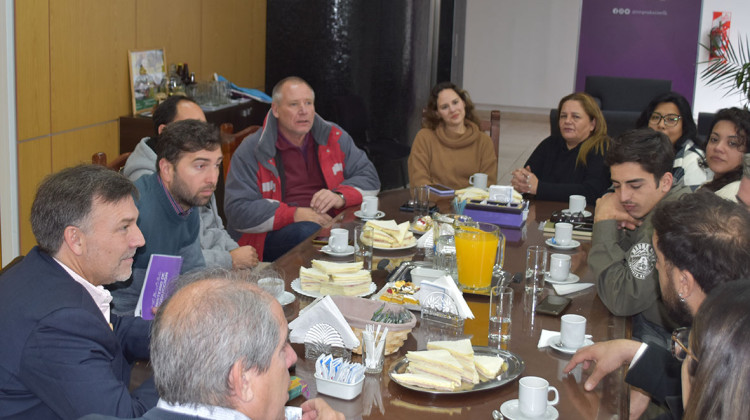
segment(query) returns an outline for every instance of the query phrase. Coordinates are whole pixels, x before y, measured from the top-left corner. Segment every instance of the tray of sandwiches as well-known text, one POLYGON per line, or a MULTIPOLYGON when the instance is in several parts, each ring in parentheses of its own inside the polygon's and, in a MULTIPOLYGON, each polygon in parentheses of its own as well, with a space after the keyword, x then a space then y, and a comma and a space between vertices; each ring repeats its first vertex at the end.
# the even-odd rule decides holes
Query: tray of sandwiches
POLYGON ((521 358, 512 352, 481 346, 472 346, 469 339, 452 341, 436 341, 428 342, 426 351, 411 351, 391 365, 389 373, 391 380, 406 388, 417 391, 435 394, 457 394, 475 392, 499 387, 513 381, 520 376, 526 366, 521 358))
POLYGON ((312 259, 310 268, 300 267, 299 278, 292 281, 291 288, 299 294, 315 298, 327 295, 360 296, 368 296, 376 291, 376 285, 372 282, 370 270, 363 270, 363 262, 338 263, 312 259))
POLYGON ((413 234, 409 229, 410 225, 409 221, 398 224, 393 220, 368 220, 365 225, 372 227, 374 231, 373 248, 379 250, 402 250, 412 248, 416 246, 416 239, 413 234))

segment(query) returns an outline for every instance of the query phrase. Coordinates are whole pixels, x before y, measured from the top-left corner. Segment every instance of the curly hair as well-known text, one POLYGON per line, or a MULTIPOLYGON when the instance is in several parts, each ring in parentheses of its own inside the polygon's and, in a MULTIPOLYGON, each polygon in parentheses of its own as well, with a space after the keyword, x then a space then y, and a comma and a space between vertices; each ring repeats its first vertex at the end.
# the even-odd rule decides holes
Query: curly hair
MULTIPOLYGON (((708 132, 712 133, 716 124, 721 121, 728 121, 734 124, 737 131, 737 135, 743 147, 747 148, 748 137, 750 134, 750 111, 734 107, 719 110, 716 114, 708 132)), ((728 172, 722 176, 716 178, 700 187, 714 192, 733 182, 740 180, 742 177, 743 169, 741 164, 738 168, 728 172)))
POLYGON ((475 107, 467 91, 459 88, 454 84, 450 82, 440 82, 432 88, 424 116, 422 127, 434 130, 442 123, 442 119, 438 113, 437 108, 437 104, 439 93, 447 89, 453 89, 465 104, 465 119, 474 122, 478 127, 480 124, 480 120, 475 112, 475 107))

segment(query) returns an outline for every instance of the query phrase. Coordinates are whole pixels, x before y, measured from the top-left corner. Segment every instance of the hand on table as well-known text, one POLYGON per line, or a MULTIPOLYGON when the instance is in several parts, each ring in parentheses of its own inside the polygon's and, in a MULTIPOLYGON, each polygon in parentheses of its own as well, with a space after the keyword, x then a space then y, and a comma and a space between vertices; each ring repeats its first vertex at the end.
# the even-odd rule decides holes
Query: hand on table
POLYGON ((322 226, 329 224, 333 220, 328 214, 324 213, 319 213, 311 208, 307 207, 299 207, 295 210, 294 217, 294 222, 308 221, 316 223, 322 226))
POLYGON ((531 171, 530 167, 526 165, 526 168, 520 168, 513 171, 512 176, 511 184, 517 192, 522 193, 536 194, 539 180, 531 171))
POLYGON ((248 245, 246 246, 241 246, 229 252, 232 259, 232 269, 243 269, 252 268, 256 266, 259 262, 257 251, 254 247, 248 245))
POLYGON ((605 220, 617 220, 619 229, 626 229, 633 230, 642 224, 642 221, 634 218, 628 213, 622 205, 617 195, 613 193, 609 193, 598 199, 597 199, 594 219, 594 223, 605 220))
POLYGON ((596 364, 594 370, 584 384, 584 387, 588 392, 594 389, 602 378, 632 360, 642 343, 633 340, 619 339, 601 342, 579 349, 566 366, 563 371, 568 374, 578 364, 583 363, 584 369, 588 369, 592 361, 596 364))
POLYGON ((324 420, 344 420, 345 416, 341 413, 332 409, 322 398, 314 398, 304 402, 301 406, 303 413, 302 420, 313 420, 317 419, 324 420))
POLYGON ((344 199, 340 196, 332 191, 327 189, 321 189, 312 196, 310 207, 318 213, 325 214, 332 208, 339 209, 345 205, 344 199))

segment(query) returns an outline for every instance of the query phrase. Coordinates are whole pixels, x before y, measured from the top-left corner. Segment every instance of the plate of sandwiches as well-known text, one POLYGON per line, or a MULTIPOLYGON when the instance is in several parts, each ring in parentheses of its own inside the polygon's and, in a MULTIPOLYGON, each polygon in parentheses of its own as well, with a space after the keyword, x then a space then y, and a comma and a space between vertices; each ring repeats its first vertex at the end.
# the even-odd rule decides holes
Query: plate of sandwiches
POLYGON ((393 220, 368 220, 365 225, 372 227, 374 231, 373 249, 382 250, 402 250, 412 248, 416 246, 416 239, 410 230, 410 225, 409 221, 398 224, 393 220))
POLYGON ((363 270, 363 262, 338 263, 313 259, 310 268, 300 267, 299 278, 292 281, 291 288, 296 292, 302 295, 316 298, 321 296, 330 295, 355 296, 361 297, 370 295, 376 291, 376 285, 372 281, 370 270, 363 270))
POLYGON ((525 368, 525 364, 521 358, 512 352, 481 346, 472 346, 469 339, 452 341, 436 341, 428 342, 426 351, 411 351, 391 365, 389 373, 391 380, 404 387, 416 391, 434 394, 459 394, 480 391, 500 387, 518 378, 525 368))

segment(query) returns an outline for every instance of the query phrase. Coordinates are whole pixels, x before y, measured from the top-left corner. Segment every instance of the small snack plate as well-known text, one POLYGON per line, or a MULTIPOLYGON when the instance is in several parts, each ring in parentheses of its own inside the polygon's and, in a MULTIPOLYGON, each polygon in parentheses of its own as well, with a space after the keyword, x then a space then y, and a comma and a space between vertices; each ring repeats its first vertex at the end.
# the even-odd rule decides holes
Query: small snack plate
POLYGON ((320 251, 330 256, 337 257, 343 257, 353 255, 355 250, 354 246, 348 244, 346 248, 343 252, 337 252, 331 249, 329 245, 324 245, 326 246, 321 247, 320 251))
MULTIPOLYGON (((301 295, 314 298, 323 297, 319 292, 310 291, 306 291, 302 290, 301 286, 301 282, 299 278, 297 278, 292 281, 291 286, 292 290, 301 295)), ((375 292, 377 288, 375 283, 371 282, 368 292, 356 295, 356 297, 362 297, 370 295, 375 292)))
POLYGON ((383 211, 379 211, 373 216, 367 216, 363 214, 361 210, 358 210, 354 212, 354 216, 355 216, 363 220, 371 220, 375 219, 376 220, 385 217, 385 213, 383 211))
POLYGON ((387 293, 388 289, 395 286, 395 282, 385 283, 384 287, 379 290, 376 294, 372 295, 371 300, 379 302, 388 302, 393 304, 398 305, 412 311, 421 311, 421 305, 417 304, 407 303, 400 303, 392 301, 385 301, 380 298, 387 293))
POLYGON ((571 240, 570 244, 566 245, 561 245, 556 243, 554 237, 550 238, 549 238, 545 241, 546 245, 556 249, 567 250, 574 249, 580 246, 580 242, 574 239, 571 240))
POLYGON ((563 280, 554 280, 550 277, 549 272, 545 272, 545 281, 551 284, 572 284, 576 283, 580 281, 580 277, 577 275, 573 273, 569 273, 567 279, 563 280))
MULTIPOLYGON (((571 355, 576 353, 578 349, 575 349, 564 347, 561 341, 561 335, 557 334, 549 338, 548 343, 550 347, 562 353, 571 355)), ((589 337, 585 337, 584 342, 581 348, 595 344, 589 337)))
POLYGON ((358 396, 362 392, 364 380, 364 374, 360 380, 353 384, 348 384, 327 379, 319 376, 316 372, 314 375, 316 381, 316 385, 318 393, 327 395, 345 400, 350 400, 358 396))

